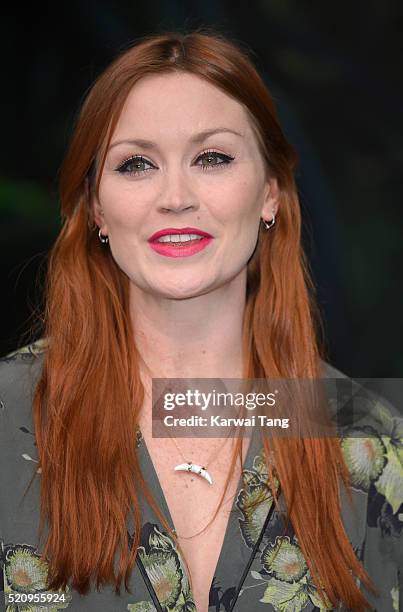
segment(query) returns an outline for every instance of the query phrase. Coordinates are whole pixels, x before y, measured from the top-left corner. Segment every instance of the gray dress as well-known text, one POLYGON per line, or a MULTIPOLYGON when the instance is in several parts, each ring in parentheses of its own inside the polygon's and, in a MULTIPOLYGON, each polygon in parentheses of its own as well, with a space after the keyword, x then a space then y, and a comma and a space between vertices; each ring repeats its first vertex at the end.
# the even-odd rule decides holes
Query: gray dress
MULTIPOLYGON (((40 611, 55 612, 59 610, 106 612, 125 611, 139 612, 162 611, 189 612, 196 611, 185 566, 172 540, 146 502, 141 502, 142 516, 141 545, 129 584, 131 593, 123 588, 119 597, 111 585, 82 596, 70 588, 63 592, 53 593, 47 604, 43 604, 47 563, 40 561, 37 537, 39 514, 39 474, 36 467, 37 455, 31 411, 32 391, 40 373, 46 343, 40 340, 0 359, 0 586, 12 601, 4 609, 8 611, 40 611), (36 477, 24 498, 24 492, 34 472, 36 477)), ((281 509, 277 510, 266 482, 267 475, 260 436, 253 435, 246 457, 221 551, 210 588, 209 611, 265 612, 274 611, 292 612, 335 609, 321 603, 292 526, 284 534, 281 514, 285 511, 284 499, 280 492, 281 509), (266 486, 266 494, 252 513, 245 504, 266 486)), ((377 599, 362 589, 373 609, 382 612, 403 610, 402 548, 403 508, 403 421, 386 400, 372 422, 377 433, 371 438, 371 453, 362 456, 362 438, 346 438, 343 447, 353 486, 353 511, 342 494, 342 514, 344 525, 354 550, 380 592, 377 599)), ((173 524, 161 486, 143 438, 139 429, 135 441, 142 471, 159 506, 173 529, 173 524)), ((323 361, 324 376, 337 378, 344 376, 323 361)), ((2 593, 0 608, 5 605, 2 593)))

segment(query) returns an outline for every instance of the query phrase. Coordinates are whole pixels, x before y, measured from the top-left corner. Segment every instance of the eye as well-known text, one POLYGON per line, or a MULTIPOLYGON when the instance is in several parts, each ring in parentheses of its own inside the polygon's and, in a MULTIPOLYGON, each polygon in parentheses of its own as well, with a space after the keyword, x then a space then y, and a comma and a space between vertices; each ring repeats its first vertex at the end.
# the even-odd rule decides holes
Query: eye
MULTIPOLYGON (((134 155, 124 161, 115 170, 121 174, 137 175, 156 168, 141 155, 134 155), (153 166, 149 168, 141 168, 141 166, 145 164, 153 166)), ((198 156, 197 160, 202 159, 207 161, 206 165, 202 162, 201 167, 203 171, 213 169, 230 164, 233 160, 235 158, 212 150, 207 150, 198 156), (217 158, 224 160, 219 163, 209 163, 212 161, 217 161, 217 158)))
POLYGON ((209 163, 201 165, 203 171, 213 169, 230 164, 233 160, 235 158, 212 150, 208 150, 199 155, 197 160, 201 159, 210 160, 217 160, 217 157, 223 159, 224 161, 217 163, 213 164, 209 163))
POLYGON ((147 164, 152 165, 144 157, 139 155, 134 155, 136 156, 132 156, 123 162, 116 170, 118 173, 125 174, 134 175, 151 170, 153 168, 149 168, 143 169, 138 167, 143 164, 147 164), (135 169, 133 170, 129 169, 132 165, 135 169))

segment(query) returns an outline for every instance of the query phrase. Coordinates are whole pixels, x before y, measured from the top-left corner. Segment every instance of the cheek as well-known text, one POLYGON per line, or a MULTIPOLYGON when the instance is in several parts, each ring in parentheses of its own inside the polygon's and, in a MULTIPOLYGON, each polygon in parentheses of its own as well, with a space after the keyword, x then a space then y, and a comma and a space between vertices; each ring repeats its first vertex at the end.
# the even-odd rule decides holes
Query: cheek
POLYGON ((106 222, 112 226, 127 227, 132 225, 132 223, 138 223, 147 213, 147 204, 141 201, 139 197, 134 194, 132 189, 124 188, 120 185, 116 185, 116 181, 110 180, 105 180, 104 184, 100 186, 100 202, 103 208, 106 222))
POLYGON ((251 182, 244 182, 239 184, 237 189, 234 192, 230 204, 230 214, 235 223, 239 226, 239 230, 244 234, 254 233, 257 222, 262 205, 260 195, 256 185, 251 182))
POLYGON ((261 195, 259 191, 256 187, 256 183, 244 182, 239 187, 233 200, 231 212, 231 221, 233 222, 234 232, 236 236, 238 256, 243 261, 249 259, 255 249, 259 233, 259 224, 261 207, 262 207, 261 195))

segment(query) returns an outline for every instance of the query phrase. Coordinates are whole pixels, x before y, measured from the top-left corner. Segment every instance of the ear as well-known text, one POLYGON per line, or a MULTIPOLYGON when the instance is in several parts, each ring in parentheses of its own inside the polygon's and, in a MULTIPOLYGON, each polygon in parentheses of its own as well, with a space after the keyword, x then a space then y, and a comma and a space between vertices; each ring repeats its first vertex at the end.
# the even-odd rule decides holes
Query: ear
POLYGON ((96 225, 100 228, 103 235, 107 235, 108 231, 107 230, 107 226, 105 222, 103 209, 98 200, 95 194, 91 194, 90 197, 90 206, 91 214, 96 225))
POLYGON ((273 177, 269 177, 266 183, 264 198, 264 202, 261 211, 261 218, 268 222, 272 220, 274 211, 274 215, 278 215, 277 214, 279 203, 279 189, 277 179, 273 177))

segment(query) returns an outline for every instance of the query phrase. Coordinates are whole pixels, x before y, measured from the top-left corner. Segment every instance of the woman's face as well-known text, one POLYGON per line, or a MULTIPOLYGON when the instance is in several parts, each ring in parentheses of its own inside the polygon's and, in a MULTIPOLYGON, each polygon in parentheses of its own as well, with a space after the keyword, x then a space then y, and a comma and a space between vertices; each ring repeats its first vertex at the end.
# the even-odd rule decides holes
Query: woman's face
POLYGON ((273 208, 277 212, 277 185, 275 179, 267 180, 265 166, 243 106, 214 86, 189 72, 144 76, 130 92, 113 135, 100 183, 99 200, 94 202, 95 219, 103 234, 108 236, 112 256, 136 287, 161 297, 178 299, 200 295, 221 287, 246 270, 246 265, 256 246, 260 217, 271 221, 273 208), (149 239, 155 232, 169 228, 181 229, 190 227, 208 233, 213 239, 198 243, 196 248, 169 245, 165 242, 151 245, 149 239), (196 139, 205 130, 216 130, 214 134, 196 139))

